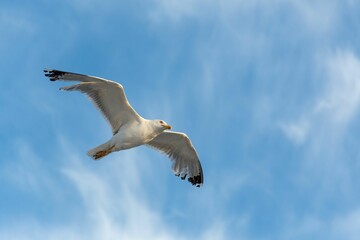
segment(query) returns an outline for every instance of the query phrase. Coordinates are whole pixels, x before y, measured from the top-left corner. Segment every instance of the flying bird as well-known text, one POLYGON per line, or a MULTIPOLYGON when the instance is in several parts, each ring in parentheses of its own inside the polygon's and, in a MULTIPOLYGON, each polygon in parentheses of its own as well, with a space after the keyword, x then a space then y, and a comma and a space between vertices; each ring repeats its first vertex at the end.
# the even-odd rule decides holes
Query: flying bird
POLYGON ((183 180, 187 178, 191 184, 200 187, 203 183, 204 179, 201 164, 197 153, 192 143, 185 133, 169 131, 172 127, 162 120, 149 120, 142 117, 132 108, 127 99, 122 84, 102 78, 86 75, 50 69, 44 69, 45 75, 52 81, 76 81, 80 83, 74 85, 62 87, 59 90, 70 91, 79 91, 87 95, 106 119, 111 126, 113 135, 111 139, 104 143, 88 151, 88 155, 95 160, 98 160, 113 152, 128 149, 142 145, 151 147, 167 155, 172 161, 172 171, 183 180))

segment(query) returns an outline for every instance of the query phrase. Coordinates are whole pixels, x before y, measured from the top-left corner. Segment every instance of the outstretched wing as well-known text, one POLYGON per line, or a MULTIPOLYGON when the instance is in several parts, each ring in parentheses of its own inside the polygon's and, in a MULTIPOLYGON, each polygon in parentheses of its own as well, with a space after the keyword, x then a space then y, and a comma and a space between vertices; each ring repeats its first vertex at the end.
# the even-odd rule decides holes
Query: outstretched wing
POLYGON ((101 78, 80 74, 55 70, 44 70, 45 74, 51 81, 55 81, 59 80, 64 81, 77 81, 82 83, 74 85, 60 88, 60 90, 71 91, 77 90, 87 95, 102 113, 111 126, 113 134, 116 134, 119 130, 121 126, 130 121, 138 121, 141 117, 131 106, 127 100, 124 90, 121 84, 101 78))
POLYGON ((202 185, 204 180, 203 175, 201 164, 198 157, 197 153, 192 143, 186 134, 177 132, 165 131, 146 144, 160 151, 168 156, 173 160, 172 169, 176 176, 180 176, 184 180, 187 176, 189 182, 198 187, 202 185))

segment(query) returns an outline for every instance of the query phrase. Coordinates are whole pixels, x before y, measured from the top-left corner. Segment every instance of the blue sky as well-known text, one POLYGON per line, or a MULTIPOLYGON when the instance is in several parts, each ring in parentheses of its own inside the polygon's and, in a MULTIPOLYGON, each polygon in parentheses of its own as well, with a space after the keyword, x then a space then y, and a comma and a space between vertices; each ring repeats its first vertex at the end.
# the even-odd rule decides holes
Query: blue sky
POLYGON ((195 0, 108 1, 92 0, 36 1, 1 1, 0 6, 0 80, 3 88, 0 97, 0 152, 0 239, 203 239, 357 239, 360 234, 360 147, 360 2, 356 0, 291 0, 245 0, 233 1, 195 0), (130 103, 145 118, 160 118, 172 125, 174 130, 186 132, 198 151, 205 175, 205 185, 199 189, 173 176, 170 170, 171 163, 165 156, 145 147, 115 153, 100 161, 93 161, 85 155, 88 150, 111 138, 111 132, 106 122, 86 98, 80 94, 57 91, 64 84, 49 82, 41 72, 46 67, 98 76, 118 81, 123 85, 130 103))

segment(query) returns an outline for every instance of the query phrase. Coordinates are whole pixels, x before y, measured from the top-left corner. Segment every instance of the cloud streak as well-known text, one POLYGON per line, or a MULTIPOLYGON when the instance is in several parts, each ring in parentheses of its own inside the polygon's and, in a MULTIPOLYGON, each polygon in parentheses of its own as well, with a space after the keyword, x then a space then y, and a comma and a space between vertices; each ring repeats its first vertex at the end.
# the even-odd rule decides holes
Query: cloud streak
POLYGON ((297 122, 281 125, 281 127, 289 138, 295 142, 303 142, 308 138, 313 139, 321 136, 324 132, 322 134, 318 132, 324 130, 323 126, 332 129, 332 134, 334 138, 340 138, 342 132, 347 129, 359 109, 360 99, 360 60, 354 53, 347 50, 340 50, 324 59, 322 58, 318 68, 322 70, 326 74, 319 74, 324 79, 323 89, 315 101, 312 108, 308 109, 303 112, 297 113, 302 117, 297 122))
MULTIPOLYGON (((51 213, 59 216, 59 220, 46 221, 40 216, 23 216, 19 219, 3 223, 0 229, 0 237, 7 239, 69 239, 73 240, 80 239, 103 239, 107 240, 124 239, 187 239, 191 236, 169 222, 173 218, 192 218, 180 212, 179 216, 164 214, 161 202, 167 202, 167 197, 155 186, 150 193, 144 188, 154 180, 149 179, 150 174, 157 171, 158 167, 153 164, 149 165, 149 158, 140 151, 125 151, 121 153, 121 159, 114 159, 120 156, 110 156, 105 161, 94 162, 86 158, 84 154, 77 154, 75 150, 65 138, 59 138, 58 144, 61 148, 61 152, 57 154, 57 159, 53 159, 56 163, 57 170, 50 170, 48 166, 44 164, 44 160, 28 143, 23 143, 19 157, 8 164, 3 172, 10 173, 5 176, 5 180, 26 192, 29 198, 46 195, 52 209, 59 205, 68 207, 64 218, 63 214, 54 208, 51 213)), ((225 239, 225 229, 223 225, 209 220, 209 225, 205 225, 197 234, 199 239, 207 239, 211 234, 217 239, 225 239)), ((162 188, 166 186, 163 181, 156 181, 162 188)))

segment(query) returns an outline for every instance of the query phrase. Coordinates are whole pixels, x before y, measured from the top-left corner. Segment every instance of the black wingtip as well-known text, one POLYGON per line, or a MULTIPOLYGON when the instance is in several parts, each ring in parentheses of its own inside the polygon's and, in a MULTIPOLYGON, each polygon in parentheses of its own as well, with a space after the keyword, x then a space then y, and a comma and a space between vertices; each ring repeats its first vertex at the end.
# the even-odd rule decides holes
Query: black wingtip
POLYGON ((45 74, 44 75, 49 78, 50 81, 55 81, 60 79, 66 72, 61 71, 57 70, 49 69, 45 69, 43 70, 45 74))
MULTIPOLYGON (((191 177, 188 178, 188 180, 191 184, 196 186, 197 187, 201 187, 203 184, 203 176, 201 171, 198 175, 191 177)), ((181 178, 181 180, 185 180, 187 176, 187 174, 181 175, 183 174, 176 174, 174 175, 181 178)))
POLYGON ((197 186, 195 187, 200 187, 203 183, 203 178, 201 174, 191 177, 189 177, 188 180, 191 184, 197 186))

